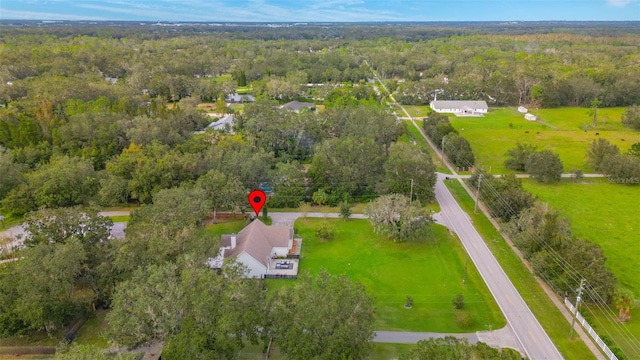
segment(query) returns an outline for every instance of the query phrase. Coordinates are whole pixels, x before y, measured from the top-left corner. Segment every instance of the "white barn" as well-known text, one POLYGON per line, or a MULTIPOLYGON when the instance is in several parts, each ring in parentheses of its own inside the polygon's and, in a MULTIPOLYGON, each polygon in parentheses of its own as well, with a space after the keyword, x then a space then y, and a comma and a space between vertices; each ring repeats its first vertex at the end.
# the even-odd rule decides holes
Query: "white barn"
POLYGON ((488 113, 488 104, 484 101, 470 101, 448 100, 435 100, 430 103, 431 109, 438 113, 451 113, 457 116, 481 116, 484 114, 488 113))

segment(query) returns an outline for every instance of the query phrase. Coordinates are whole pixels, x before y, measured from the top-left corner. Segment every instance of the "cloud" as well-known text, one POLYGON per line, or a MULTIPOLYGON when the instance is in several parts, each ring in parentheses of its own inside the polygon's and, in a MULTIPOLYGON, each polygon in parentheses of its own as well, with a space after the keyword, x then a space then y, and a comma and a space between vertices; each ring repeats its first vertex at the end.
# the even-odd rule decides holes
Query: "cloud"
POLYGON ((628 0, 606 0, 608 5, 615 7, 624 7, 630 3, 632 1, 628 0))
POLYGON ((108 19, 101 17, 81 15, 76 15, 64 13, 45 12, 35 11, 31 11, 13 10, 4 8, 0 8, 0 13, 2 14, 2 18, 7 19, 41 20, 108 20, 108 19))

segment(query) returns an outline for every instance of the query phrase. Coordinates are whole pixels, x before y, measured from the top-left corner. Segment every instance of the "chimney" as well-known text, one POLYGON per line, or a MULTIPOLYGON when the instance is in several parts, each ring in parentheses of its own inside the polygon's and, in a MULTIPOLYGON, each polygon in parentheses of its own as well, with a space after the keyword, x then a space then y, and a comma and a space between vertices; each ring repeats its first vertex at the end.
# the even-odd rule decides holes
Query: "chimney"
POLYGON ((231 249, 234 249, 236 247, 237 243, 236 235, 235 233, 230 235, 232 236, 230 237, 231 241, 231 249))

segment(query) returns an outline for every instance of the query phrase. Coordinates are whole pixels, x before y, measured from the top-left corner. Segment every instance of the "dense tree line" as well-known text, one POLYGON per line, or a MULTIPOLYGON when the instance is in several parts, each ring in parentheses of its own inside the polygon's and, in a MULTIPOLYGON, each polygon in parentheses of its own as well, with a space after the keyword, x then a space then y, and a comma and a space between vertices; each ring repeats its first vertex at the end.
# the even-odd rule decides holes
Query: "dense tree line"
POLYGON ((586 153, 587 159, 590 165, 597 171, 605 174, 610 182, 630 185, 640 183, 640 150, 640 143, 634 144, 628 153, 621 153, 618 147, 607 140, 600 138, 592 142, 586 153))
POLYGON ((423 126, 425 132, 438 147, 444 152, 451 163, 458 168, 472 168, 475 163, 475 156, 469 143, 464 137, 460 136, 455 128, 451 125, 447 116, 443 114, 435 113, 431 113, 424 119, 423 126))

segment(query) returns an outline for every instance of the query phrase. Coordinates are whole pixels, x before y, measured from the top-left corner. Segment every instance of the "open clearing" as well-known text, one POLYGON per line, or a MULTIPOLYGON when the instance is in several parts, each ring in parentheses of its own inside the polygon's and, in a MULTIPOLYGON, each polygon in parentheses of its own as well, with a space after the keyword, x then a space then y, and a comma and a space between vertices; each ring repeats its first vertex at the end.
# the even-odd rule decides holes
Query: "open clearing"
POLYGON ((334 274, 345 275, 362 283, 370 295, 374 296, 376 308, 376 330, 389 330, 451 332, 468 332, 503 327, 506 323, 488 290, 458 240, 449 234, 447 228, 434 224, 435 240, 427 240, 419 242, 397 243, 375 234, 368 221, 351 219, 345 222, 339 219, 328 219, 335 229, 334 239, 324 242, 317 240, 314 233, 314 226, 323 219, 302 218, 297 220, 295 226, 303 239, 301 269, 315 274, 323 268, 334 274), (459 293, 464 295, 465 309, 473 315, 474 323, 470 328, 461 328, 455 322, 455 311, 451 302, 459 293), (403 308, 407 294, 413 298, 414 306, 409 311, 403 308), (466 267, 466 284, 462 283, 466 267))
POLYGON ((593 139, 603 138, 618 146, 623 152, 628 150, 633 143, 640 141, 640 133, 625 129, 620 121, 623 108, 608 108, 599 110, 599 122, 595 129, 583 131, 582 126, 591 124, 592 119, 585 108, 566 108, 535 110, 530 112, 541 118, 544 123, 528 121, 514 108, 490 108, 490 112, 483 117, 450 117, 451 124, 470 142, 477 160, 477 166, 489 169, 494 173, 504 173, 508 171, 504 168, 505 152, 519 143, 535 144, 540 149, 549 150, 558 153, 564 165, 565 173, 575 169, 582 169, 585 173, 594 172, 587 164, 585 154, 593 139))
MULTIPOLYGON (((640 225, 638 221, 638 199, 640 199, 640 187, 608 183, 603 178, 598 181, 592 181, 588 183, 573 183, 567 180, 555 185, 543 185, 531 180, 526 180, 522 182, 526 189, 570 218, 572 231, 577 237, 591 241, 600 245, 607 259, 606 265, 615 275, 621 285, 632 290, 638 300, 640 296, 640 238, 640 225)), ((604 330, 604 334, 613 339, 624 349, 624 343, 617 339, 613 325, 607 325, 604 320, 604 314, 592 307, 594 320, 590 322, 597 327, 598 331, 604 330)), ((631 313, 632 319, 624 325, 636 338, 640 338, 640 308, 636 307, 631 313)))

